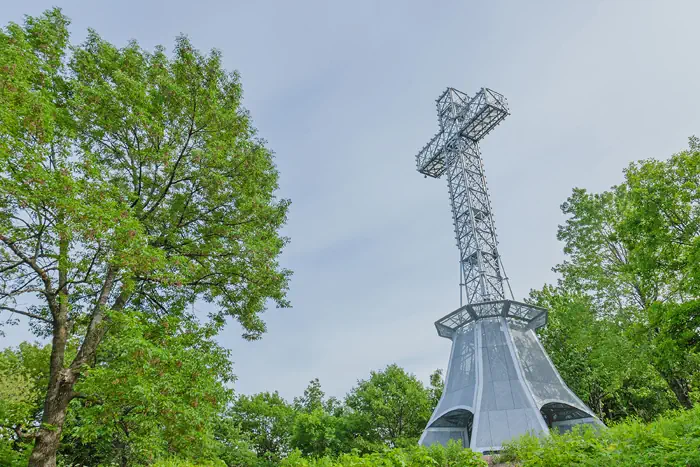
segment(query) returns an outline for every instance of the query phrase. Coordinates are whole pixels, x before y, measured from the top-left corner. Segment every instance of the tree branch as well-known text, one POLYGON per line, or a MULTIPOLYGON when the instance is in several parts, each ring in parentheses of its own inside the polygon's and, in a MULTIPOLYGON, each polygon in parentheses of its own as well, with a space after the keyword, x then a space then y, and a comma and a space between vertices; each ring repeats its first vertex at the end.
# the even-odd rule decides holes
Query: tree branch
POLYGON ((18 262, 10 264, 10 265, 1 269, 0 268, 0 273, 3 273, 11 270, 25 263, 22 261, 18 261, 18 262))
POLYGON ((12 428, 15 433, 19 439, 24 440, 30 440, 36 438, 36 433, 29 433, 25 431, 24 432, 23 426, 20 424, 13 427, 12 428))
POLYGON ((35 261, 24 254, 20 249, 15 246, 14 242, 10 241, 10 239, 0 233, 0 240, 8 246, 13 252, 17 256, 25 263, 28 265, 37 273, 44 283, 46 290, 47 294, 53 294, 50 279, 47 273, 41 268, 37 265, 35 261))
MULTIPOLYGON (((106 330, 103 322, 104 318, 107 301, 114 287, 117 271, 109 265, 103 286, 92 313, 92 317, 83 341, 77 354, 70 366, 72 370, 76 370, 82 365, 88 362, 94 354, 106 330)), ((122 284, 121 292, 110 309, 115 310, 119 310, 123 309, 129 297, 122 284)))
POLYGON ((40 320, 49 324, 53 324, 53 320, 50 320, 42 316, 27 311, 21 310, 15 308, 3 306, 0 305, 0 310, 4 310, 22 315, 35 319, 40 320))
POLYGON ((155 202, 144 214, 144 218, 151 214, 160 204, 166 196, 174 183, 175 178, 179 166, 186 154, 192 149, 188 147, 194 133, 194 127, 197 110, 197 105, 196 94, 193 101, 193 110, 187 137, 182 149, 175 163, 167 184, 159 197, 155 202))
POLYGON ((95 395, 93 395, 77 392, 72 392, 71 395, 71 399, 82 399, 97 404, 103 404, 104 402, 102 399, 95 395))

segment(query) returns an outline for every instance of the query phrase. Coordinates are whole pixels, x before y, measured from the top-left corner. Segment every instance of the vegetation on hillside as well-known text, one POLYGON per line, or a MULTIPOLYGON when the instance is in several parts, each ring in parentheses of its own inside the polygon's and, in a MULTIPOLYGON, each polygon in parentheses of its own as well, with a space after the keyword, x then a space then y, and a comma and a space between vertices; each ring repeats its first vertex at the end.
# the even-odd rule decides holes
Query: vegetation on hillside
POLYGON ((549 324, 540 332, 540 338, 563 377, 574 391, 604 420, 618 420, 630 415, 649 420, 674 407, 691 408, 700 396, 700 145, 698 138, 691 138, 688 150, 676 154, 666 161, 648 160, 631 164, 625 171, 623 183, 603 193, 590 193, 578 188, 561 208, 568 218, 559 230, 559 239, 563 242, 567 260, 555 268, 561 275, 558 285, 531 292, 531 300, 551 310, 549 324))
POLYGON ((542 438, 526 435, 507 445, 499 457, 499 462, 510 462, 529 467, 592 466, 618 466, 622 467, 657 466, 700 466, 700 407, 696 407, 691 410, 683 412, 671 412, 650 423, 633 418, 625 422, 611 424, 610 428, 597 431, 590 427, 578 427, 575 431, 564 434, 553 433, 550 437, 542 438))
MULTIPOLYGON (((182 36, 169 57, 162 48, 145 52, 135 41, 119 49, 91 31, 83 45, 69 45, 68 19, 57 8, 0 29, 0 309, 2 326, 26 318, 35 334, 51 342, 0 349, 0 466, 100 465, 345 467, 350 466, 483 466, 480 456, 460 446, 421 448, 416 443, 443 391, 442 372, 437 369, 427 385, 395 364, 363 376, 344 398, 326 397, 317 379, 290 402, 273 390, 253 395, 234 394, 231 355, 215 341, 229 316, 240 321, 247 339, 259 339, 266 329, 260 315, 269 301, 285 307, 289 273, 276 262, 286 241, 280 234, 290 202, 276 198, 278 176, 271 153, 257 137, 241 101, 239 77, 222 69, 220 53, 201 54, 182 36), (192 315, 192 304, 205 300, 213 311, 206 319, 192 315)), ((539 336, 567 384, 612 428, 596 432, 584 429, 540 440, 527 436, 510 444, 502 457, 527 465, 700 465, 700 217, 700 140, 691 137, 689 148, 665 160, 645 160, 629 165, 620 184, 599 194, 576 188, 562 207, 566 220, 558 231, 567 259, 556 267, 560 281, 531 292, 530 301, 550 309, 549 322, 539 336)))

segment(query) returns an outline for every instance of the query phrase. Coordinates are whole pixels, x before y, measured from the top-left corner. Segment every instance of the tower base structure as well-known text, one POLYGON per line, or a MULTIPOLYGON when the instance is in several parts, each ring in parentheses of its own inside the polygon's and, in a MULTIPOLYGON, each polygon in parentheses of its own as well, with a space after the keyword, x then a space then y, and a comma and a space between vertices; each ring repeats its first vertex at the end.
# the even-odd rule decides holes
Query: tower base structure
POLYGON ((440 336, 452 339, 452 348, 448 365, 444 392, 420 440, 421 445, 446 444, 450 439, 458 440, 475 451, 486 453, 500 451, 504 443, 528 432, 541 436, 547 435, 550 430, 568 431, 576 424, 603 425, 588 407, 567 387, 540 343, 534 331, 546 324, 547 310, 508 299, 464 306, 434 323, 440 336))

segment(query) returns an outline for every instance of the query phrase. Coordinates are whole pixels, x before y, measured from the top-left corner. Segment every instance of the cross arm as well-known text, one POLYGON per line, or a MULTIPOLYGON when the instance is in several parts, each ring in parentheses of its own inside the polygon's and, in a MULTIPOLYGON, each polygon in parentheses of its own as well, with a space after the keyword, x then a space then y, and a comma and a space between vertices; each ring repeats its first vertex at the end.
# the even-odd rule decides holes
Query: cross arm
POLYGON ((422 174, 438 179, 446 170, 445 161, 446 154, 449 150, 450 144, 459 136, 475 141, 478 141, 486 135, 508 115, 508 109, 507 102, 504 96, 487 88, 483 88, 465 104, 455 103, 453 107, 455 109, 449 125, 445 125, 444 129, 434 136, 421 150, 416 157, 417 169, 422 174))
POLYGON ((466 138, 476 142, 480 140, 504 119, 509 114, 507 102, 504 96, 494 91, 487 88, 482 88, 474 97, 470 99, 468 105, 461 107, 458 112, 455 121, 457 127, 455 132, 466 138))
POLYGON ((447 141, 447 132, 441 131, 432 138, 429 143, 423 147, 416 157, 417 169, 422 174, 435 178, 439 178, 446 170, 445 161, 445 144, 447 141))

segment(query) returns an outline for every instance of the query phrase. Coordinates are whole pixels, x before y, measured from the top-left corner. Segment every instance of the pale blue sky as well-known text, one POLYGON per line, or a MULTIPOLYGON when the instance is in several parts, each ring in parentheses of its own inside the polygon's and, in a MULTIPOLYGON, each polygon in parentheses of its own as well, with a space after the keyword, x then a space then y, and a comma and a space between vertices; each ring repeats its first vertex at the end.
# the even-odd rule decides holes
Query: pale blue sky
MULTIPOLYGON (((176 35, 186 32, 199 49, 219 48, 227 68, 241 72, 246 103, 260 132, 275 153, 281 174, 281 196, 293 199, 285 234, 292 240, 281 261, 294 272, 289 296, 295 308, 265 313, 269 331, 260 342, 243 342, 238 326, 230 325, 220 340, 233 351, 239 391, 247 393, 277 389, 288 399, 301 393, 309 380, 318 376, 327 393, 341 396, 370 371, 396 362, 425 380, 433 369, 446 367, 450 342, 437 336, 432 323, 459 305, 457 257, 445 180, 425 179, 415 171, 414 155, 437 130, 434 100, 449 85, 470 94, 485 85, 507 96, 512 113, 481 145, 502 253, 517 298, 556 279, 550 268, 563 258, 555 231, 562 218, 559 207, 575 185, 599 191, 621 180, 621 171, 631 160, 666 156, 685 147, 688 135, 700 133, 699 1, 653 1, 381 1, 86 1, 59 2, 72 22, 73 41, 81 40, 90 26, 118 46, 136 38, 144 47, 171 46, 176 35)), ((36 15, 59 1, 0 1, 0 22, 21 21, 23 14, 36 15)), ((25 325, 7 329, 0 346, 15 344, 29 337, 25 325)))

